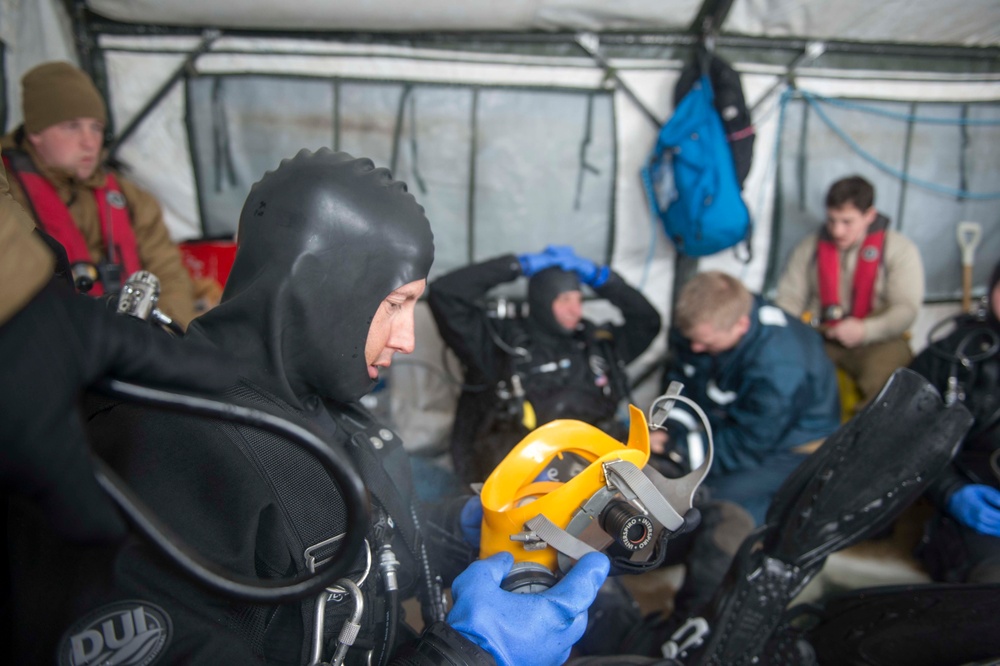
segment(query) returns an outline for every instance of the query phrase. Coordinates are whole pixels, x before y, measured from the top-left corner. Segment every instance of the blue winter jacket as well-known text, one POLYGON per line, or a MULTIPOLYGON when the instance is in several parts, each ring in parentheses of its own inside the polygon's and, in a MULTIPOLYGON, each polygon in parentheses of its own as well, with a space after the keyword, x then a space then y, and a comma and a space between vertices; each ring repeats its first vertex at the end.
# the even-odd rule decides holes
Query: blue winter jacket
POLYGON ((715 356, 691 351, 689 341, 673 327, 670 338, 677 355, 665 374, 665 387, 672 379, 684 383, 683 394, 695 401, 707 413, 713 431, 715 450, 713 473, 728 473, 765 466, 769 456, 827 436, 839 427, 840 407, 835 368, 824 351, 822 335, 761 297, 755 295, 750 317, 751 327, 734 348, 715 356))

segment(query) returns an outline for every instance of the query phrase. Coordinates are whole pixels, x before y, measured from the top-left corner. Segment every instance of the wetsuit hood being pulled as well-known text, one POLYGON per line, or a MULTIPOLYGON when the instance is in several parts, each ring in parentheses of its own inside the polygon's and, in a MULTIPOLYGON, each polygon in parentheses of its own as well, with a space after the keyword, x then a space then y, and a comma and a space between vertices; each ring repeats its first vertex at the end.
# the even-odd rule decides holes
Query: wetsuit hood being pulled
POLYGON ((371 322, 383 300, 402 285, 427 278, 433 259, 433 235, 423 210, 402 182, 393 180, 387 168, 376 168, 370 160, 320 148, 316 153, 304 150, 266 174, 251 189, 240 216, 236 258, 220 305, 196 320, 188 335, 225 343, 227 350, 249 363, 247 378, 264 386, 294 407, 303 408, 302 397, 313 395, 342 402, 353 402, 371 390, 376 382, 369 376, 365 348, 371 322))

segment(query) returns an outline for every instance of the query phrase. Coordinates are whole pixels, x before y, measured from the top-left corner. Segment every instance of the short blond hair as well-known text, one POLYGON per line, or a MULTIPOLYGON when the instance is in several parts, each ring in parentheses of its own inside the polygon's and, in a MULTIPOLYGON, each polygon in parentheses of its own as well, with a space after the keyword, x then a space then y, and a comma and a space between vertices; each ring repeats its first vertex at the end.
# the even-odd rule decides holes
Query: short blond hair
POLYGON ((737 278, 719 271, 706 271, 695 275, 682 288, 674 309, 673 318, 675 326, 684 334, 688 333, 696 326, 703 323, 710 323, 716 330, 728 330, 735 326, 741 317, 749 315, 752 307, 752 296, 747 288, 737 278))

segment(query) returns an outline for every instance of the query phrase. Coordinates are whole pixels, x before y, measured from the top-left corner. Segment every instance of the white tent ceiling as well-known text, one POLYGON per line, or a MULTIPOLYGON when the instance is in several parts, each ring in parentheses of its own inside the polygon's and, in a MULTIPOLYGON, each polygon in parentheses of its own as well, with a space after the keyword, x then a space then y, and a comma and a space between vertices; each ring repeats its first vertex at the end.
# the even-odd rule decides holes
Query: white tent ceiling
MULTIPOLYGON (((186 26, 278 30, 405 32, 450 31, 566 31, 686 33, 702 8, 703 0, 669 0, 657 3, 646 0, 507 0, 503 2, 439 0, 297 0, 281 3, 270 0, 228 0, 222 3, 199 0, 87 0, 88 8, 107 18, 124 22, 186 26)), ((721 30, 722 35, 780 39, 795 38, 883 43, 983 46, 1000 46, 1000 3, 996 0, 734 0, 721 30)), ((725 5, 711 0, 705 4, 725 5)))

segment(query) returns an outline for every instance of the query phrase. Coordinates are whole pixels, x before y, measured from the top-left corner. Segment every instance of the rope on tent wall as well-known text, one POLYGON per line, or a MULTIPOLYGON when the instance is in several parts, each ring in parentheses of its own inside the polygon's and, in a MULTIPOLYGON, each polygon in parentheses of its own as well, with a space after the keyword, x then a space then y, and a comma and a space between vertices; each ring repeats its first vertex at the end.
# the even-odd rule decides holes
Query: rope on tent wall
MULTIPOLYGON (((638 285, 640 290, 645 287, 654 256, 657 234, 657 230, 663 226, 659 222, 659 215, 655 201, 652 197, 646 196, 645 198, 648 202, 651 215, 650 234, 650 240, 648 244, 648 251, 644 263, 642 275, 638 285)), ((640 170, 640 177, 643 181, 647 192, 653 191, 653 186, 645 170, 640 170)))
POLYGON ((392 150, 390 158, 389 167, 390 171, 395 174, 398 170, 397 168, 399 153, 399 149, 404 121, 406 103, 413 89, 413 85, 408 83, 403 85, 400 96, 398 98, 397 111, 393 127, 392 140, 392 150))
POLYGON ((588 96, 586 108, 584 134, 579 147, 579 166, 574 203, 574 210, 580 209, 585 172, 589 172, 595 175, 599 175, 601 171, 587 160, 587 154, 592 142, 593 112, 594 100, 594 94, 592 91, 588 96))
POLYGON ((608 60, 600 52, 600 38, 595 33, 582 32, 575 35, 575 41, 604 71, 606 78, 615 82, 653 124, 657 129, 664 124, 651 109, 645 105, 638 95, 618 73, 608 60))
POLYGON ((968 189, 968 161, 966 156, 970 143, 970 138, 968 129, 969 111, 969 104, 966 103, 961 105, 961 113, 962 123, 960 127, 960 137, 961 147, 959 153, 959 176, 960 178, 959 185, 962 190, 968 189))
POLYGON ((392 153, 390 161, 390 170, 394 173, 398 173, 398 162, 404 125, 408 125, 408 143, 411 155, 411 180, 415 183, 421 194, 427 194, 427 185, 420 172, 418 152, 416 104, 415 90, 412 84, 408 83, 403 86, 399 100, 393 133, 392 146, 392 153))
POLYGON ((980 119, 964 119, 960 120, 931 116, 923 116, 912 113, 903 113, 872 106, 849 100, 828 97, 797 88, 796 92, 808 100, 818 101, 831 106, 868 113, 872 115, 877 115, 903 122, 913 122, 921 124, 935 124, 952 126, 963 125, 1000 126, 1000 120, 980 119))
MULTIPOLYGON (((912 119, 906 122, 906 130, 903 144, 904 148, 902 166, 902 171, 909 174, 913 149, 913 137, 915 132, 916 124, 912 119)), ((893 217, 893 227, 898 231, 902 231, 902 227, 905 214, 905 208, 907 200, 909 187, 907 181, 902 181, 899 188, 897 208, 896 213, 893 217)), ((917 102, 910 102, 911 115, 915 115, 917 107, 917 102)))
POLYGON ((783 213, 782 166, 780 157, 784 141, 784 134, 783 129, 785 125, 787 107, 786 100, 787 90, 782 95, 777 105, 778 111, 777 131, 772 152, 774 174, 773 203, 771 221, 770 239, 762 294, 771 295, 775 289, 778 277, 778 260, 780 252, 780 244, 777 239, 781 238, 783 223, 783 213))
POLYGON ((6 74, 7 70, 6 59, 7 45, 2 41, 0 41, 0 83, 3 87, 0 90, 0 128, 7 128, 8 102, 6 94, 6 74))
POLYGON ((473 86, 472 104, 470 106, 470 127, 469 158, 467 188, 467 213, 466 218, 468 222, 467 239, 467 263, 472 263, 476 260, 475 249, 475 223, 476 201, 477 159, 479 151, 479 101, 481 90, 481 86, 473 86))
POLYGON ((1000 126, 1000 120, 974 119, 956 120, 893 112, 853 102, 828 98, 807 91, 790 89, 783 94, 782 105, 797 95, 804 99, 824 124, 855 152, 878 169, 895 177, 906 183, 931 191, 960 199, 983 200, 993 200, 1000 199, 1000 191, 990 192, 972 192, 965 189, 951 187, 913 177, 904 171, 890 166, 865 150, 828 116, 823 108, 823 104, 890 118, 906 122, 952 125, 1000 126))
POLYGON ((339 78, 333 78, 331 81, 331 90, 333 102, 332 107, 332 144, 334 151, 341 151, 340 145, 341 135, 340 128, 341 124, 340 120, 341 116, 341 83, 339 78))
POLYGON ((409 102, 409 141, 412 159, 412 176, 419 190, 422 194, 426 194, 428 190, 426 183, 420 171, 420 163, 418 153, 418 139, 416 105, 416 96, 411 94, 409 102))
POLYGON ((228 187, 237 187, 238 181, 233 160, 225 100, 224 81, 223 77, 216 77, 212 85, 211 104, 214 186, 214 192, 219 193, 228 187))
MULTIPOLYGON (((767 155, 767 159, 764 163, 761 184, 758 188, 755 206, 747 206, 751 211, 751 220, 765 220, 764 213, 767 204, 766 199, 767 183, 775 183, 775 192, 777 188, 777 176, 780 152, 780 141, 776 140, 767 155)), ((745 260, 737 255, 742 264, 739 277, 745 283, 749 274, 753 256, 752 249, 753 236, 751 235, 747 243, 750 254, 749 259, 745 260)), ((774 105, 755 122, 755 126, 760 126, 766 122, 773 113, 779 113, 779 128, 783 122, 784 107, 779 103, 774 105)), ((777 223, 776 218, 773 214, 771 235, 774 236, 774 228, 777 223)), ((770 246, 777 245, 771 242, 770 246)))

